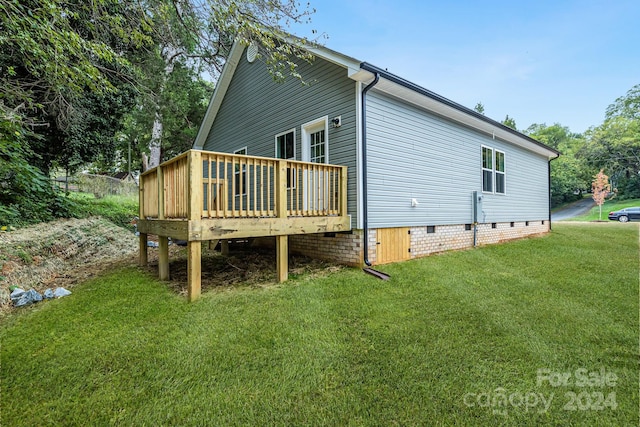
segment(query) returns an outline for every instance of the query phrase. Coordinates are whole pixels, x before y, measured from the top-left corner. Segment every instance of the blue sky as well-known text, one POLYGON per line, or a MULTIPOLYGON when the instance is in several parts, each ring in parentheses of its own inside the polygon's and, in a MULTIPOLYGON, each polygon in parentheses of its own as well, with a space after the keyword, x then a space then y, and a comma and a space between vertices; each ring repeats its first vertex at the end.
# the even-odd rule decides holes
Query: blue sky
POLYGON ((578 133, 602 123, 606 107, 640 81, 640 0, 578 1, 453 1, 311 0, 311 7, 317 9, 310 24, 292 27, 290 31, 297 35, 310 37, 312 29, 327 35, 321 42, 327 47, 360 60, 371 63, 470 108, 482 101, 487 116, 502 121, 507 114, 515 119, 519 130, 535 123, 559 123, 578 133))

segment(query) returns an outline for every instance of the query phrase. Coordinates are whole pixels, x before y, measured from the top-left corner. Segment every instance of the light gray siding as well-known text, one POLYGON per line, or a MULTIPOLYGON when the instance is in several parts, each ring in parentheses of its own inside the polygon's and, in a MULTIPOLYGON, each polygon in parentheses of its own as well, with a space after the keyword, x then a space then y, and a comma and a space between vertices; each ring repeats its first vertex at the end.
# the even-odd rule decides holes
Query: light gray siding
POLYGON ((548 189, 547 158, 485 135, 396 99, 374 89, 367 96, 368 205, 369 209, 369 226, 373 228, 472 223, 472 192, 476 191, 483 196, 478 222, 498 222, 544 220, 548 218, 548 189), (506 195, 482 193, 481 145, 505 152, 506 195), (419 204, 412 208, 411 199, 416 199, 419 204))
POLYGON ((352 226, 356 226, 356 83, 348 78, 346 69, 319 58, 311 65, 304 63, 299 64, 299 71, 308 85, 304 86, 298 80, 291 78, 282 83, 275 83, 262 62, 248 63, 243 55, 239 63, 204 146, 204 150, 223 152, 232 152, 247 145, 248 155, 275 157, 275 135, 296 128, 296 159, 301 161, 301 125, 327 115, 330 120, 339 115, 342 119, 342 126, 338 128, 329 127, 329 163, 348 166, 348 211, 352 216, 352 226))

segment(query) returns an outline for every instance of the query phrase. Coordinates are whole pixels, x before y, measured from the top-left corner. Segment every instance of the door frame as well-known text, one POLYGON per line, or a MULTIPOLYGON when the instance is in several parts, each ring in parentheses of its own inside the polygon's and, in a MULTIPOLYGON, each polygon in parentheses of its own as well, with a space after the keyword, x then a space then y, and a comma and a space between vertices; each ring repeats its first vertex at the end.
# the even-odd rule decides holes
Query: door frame
MULTIPOLYGON (((310 136, 314 133, 324 129, 324 143, 325 147, 324 154, 324 164, 329 164, 329 148, 328 115, 324 116, 301 125, 301 160, 307 162, 311 162, 310 136)), ((322 209, 326 201, 320 198, 317 207, 315 201, 310 207, 308 202, 309 198, 309 191, 311 191, 311 198, 315 200, 315 196, 322 186, 324 186, 324 181, 322 176, 315 176, 315 174, 309 177, 309 172, 305 171, 303 177, 303 182, 310 182, 314 188, 307 188, 306 184, 303 187, 303 209, 322 209)))
POLYGON ((325 164, 329 164, 329 142, 328 119, 328 115, 324 116, 301 125, 301 147, 302 155, 301 157, 302 161, 310 162, 310 135, 313 133, 323 129, 325 130, 325 164))

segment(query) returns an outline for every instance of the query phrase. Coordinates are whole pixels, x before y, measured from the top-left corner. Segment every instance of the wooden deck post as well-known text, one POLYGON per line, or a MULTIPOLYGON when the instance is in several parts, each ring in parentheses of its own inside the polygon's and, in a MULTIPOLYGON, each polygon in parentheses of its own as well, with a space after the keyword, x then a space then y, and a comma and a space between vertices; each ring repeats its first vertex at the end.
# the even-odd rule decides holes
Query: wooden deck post
POLYGON ((187 262, 188 274, 188 297, 190 301, 194 301, 200 297, 201 291, 201 251, 202 241, 189 241, 187 244, 187 252, 188 258, 187 262))
MULTIPOLYGON (((202 155, 200 151, 194 150, 189 151, 188 164, 188 221, 201 221, 203 212, 203 189, 202 182, 203 172, 202 155)), ((190 302, 198 299, 201 293, 201 267, 202 245, 201 240, 193 241, 189 240, 187 249, 188 255, 187 259, 188 279, 188 294, 190 302)))
POLYGON ((221 247, 221 255, 226 257, 229 256, 229 241, 227 240, 222 240, 220 241, 221 247))
POLYGON ((277 272, 278 282, 285 282, 288 278, 288 235, 280 235, 276 237, 276 252, 277 272))
POLYGON ((340 174, 340 189, 339 216, 346 216, 348 211, 347 204, 347 194, 348 190, 347 183, 347 174, 348 170, 347 166, 342 166, 340 174))
MULTIPOLYGON (((287 218, 287 160, 279 160, 276 176, 276 204, 277 214, 279 218, 287 218)), ((276 258, 278 282, 285 282, 288 278, 288 235, 278 235, 276 238, 276 258)))
POLYGON ((168 237, 164 236, 158 236, 158 244, 159 242, 158 251, 158 258, 159 280, 169 280, 170 275, 169 268, 168 237))
MULTIPOLYGON (((139 233, 139 265, 145 267, 148 265, 148 260, 147 239, 148 237, 146 233, 139 233)), ((138 220, 143 219, 145 214, 144 199, 144 188, 143 179, 139 179, 139 215, 138 220)))
POLYGON ((144 267, 148 265, 147 239, 147 234, 141 233, 139 235, 139 265, 144 267))
MULTIPOLYGON (((158 235, 158 272, 160 280, 168 280, 170 275, 169 270, 168 241, 168 237, 158 235)), ((158 194, 158 220, 165 220, 165 202, 164 173, 163 167, 159 165, 156 169, 157 174, 158 194)))

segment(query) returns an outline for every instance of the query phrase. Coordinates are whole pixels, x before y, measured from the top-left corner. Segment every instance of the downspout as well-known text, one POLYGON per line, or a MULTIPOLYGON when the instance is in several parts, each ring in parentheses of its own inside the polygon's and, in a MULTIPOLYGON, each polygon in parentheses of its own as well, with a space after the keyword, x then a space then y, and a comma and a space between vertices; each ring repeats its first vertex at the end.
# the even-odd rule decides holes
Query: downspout
POLYGON ((366 116, 366 93, 378 83, 379 79, 379 73, 374 73, 374 80, 362 90, 361 97, 361 110, 362 116, 361 120, 362 132, 362 169, 363 211, 363 224, 364 246, 364 263, 368 266, 372 265, 368 258, 368 230, 368 201, 367 178, 367 157, 366 116))
POLYGON ((551 186, 551 162, 559 157, 555 157, 548 160, 548 192, 549 190, 548 210, 549 230, 552 231, 551 210, 551 203, 552 199, 551 186))

